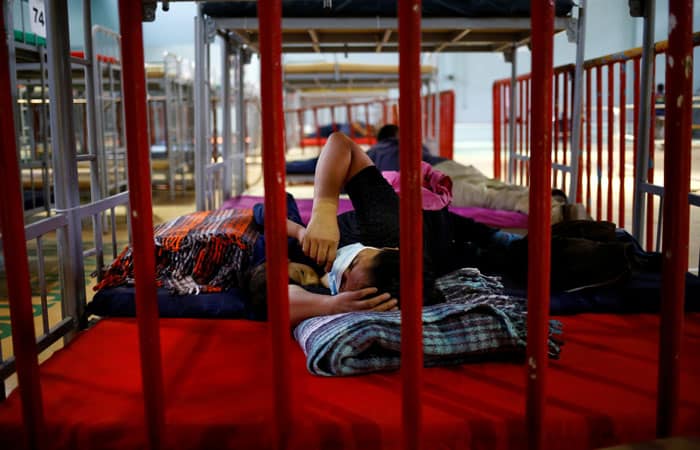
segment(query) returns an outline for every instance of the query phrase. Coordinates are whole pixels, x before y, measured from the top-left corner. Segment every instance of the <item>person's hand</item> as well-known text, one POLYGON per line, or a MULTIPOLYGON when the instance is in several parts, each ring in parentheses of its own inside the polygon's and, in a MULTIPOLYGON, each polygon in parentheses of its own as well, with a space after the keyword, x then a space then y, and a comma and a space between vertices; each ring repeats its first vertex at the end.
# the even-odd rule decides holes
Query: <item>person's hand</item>
POLYGON ((340 235, 335 212, 334 210, 330 212, 315 211, 312 216, 306 229, 301 232, 300 242, 304 253, 309 257, 314 260, 327 271, 329 271, 336 256, 340 235))
POLYGON ((359 311, 371 311, 380 312, 397 310, 398 301, 390 296, 389 293, 377 294, 377 289, 373 287, 369 287, 354 291, 348 291, 342 292, 334 296, 329 300, 330 308, 329 314, 334 314, 359 311))

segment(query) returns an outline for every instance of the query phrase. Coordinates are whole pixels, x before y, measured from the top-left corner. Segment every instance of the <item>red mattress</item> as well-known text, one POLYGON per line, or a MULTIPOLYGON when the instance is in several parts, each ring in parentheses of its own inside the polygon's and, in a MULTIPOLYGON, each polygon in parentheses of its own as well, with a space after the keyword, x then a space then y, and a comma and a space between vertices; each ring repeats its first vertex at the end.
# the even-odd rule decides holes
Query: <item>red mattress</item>
MULTIPOLYGON (((165 377, 167 434, 165 448, 190 449, 266 449, 271 447, 270 423, 272 407, 270 360, 267 324, 238 320, 162 319, 161 330, 165 377)), ((546 440, 550 449, 576 450, 654 439, 658 319, 652 315, 582 315, 563 318, 566 342, 560 360, 551 362, 548 380, 549 393, 546 440)), ((50 444, 55 449, 133 449, 146 447, 135 322, 126 318, 102 321, 42 365, 41 377, 50 444)), ((424 436, 426 449, 515 449, 524 447, 524 366, 510 363, 485 363, 424 370, 424 436)), ((290 339, 294 390, 294 432, 290 449, 373 449, 398 447, 400 431, 400 375, 396 372, 345 378, 324 378, 310 375, 305 368, 304 354, 290 339)), ((700 314, 687 317, 683 351, 681 397, 681 428, 684 435, 700 435, 700 314)), ((19 397, 16 391, 0 407, 0 449, 15 449, 21 427, 19 397)))

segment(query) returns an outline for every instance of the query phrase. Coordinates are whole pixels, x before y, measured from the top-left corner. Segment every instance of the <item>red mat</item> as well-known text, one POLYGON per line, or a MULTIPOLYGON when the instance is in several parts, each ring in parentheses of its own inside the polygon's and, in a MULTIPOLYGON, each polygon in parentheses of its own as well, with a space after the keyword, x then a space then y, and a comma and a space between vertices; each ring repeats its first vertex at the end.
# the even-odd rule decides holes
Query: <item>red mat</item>
MULTIPOLYGON (((238 320, 162 319, 161 330, 165 377, 167 434, 165 449, 271 449, 271 418, 272 404, 270 362, 267 324, 238 320)), ((658 318, 651 315, 582 315, 563 318, 566 343, 560 361, 552 361, 548 374, 547 444, 550 449, 576 450, 654 439, 658 318)), ((52 449, 133 449, 146 447, 135 321, 113 319, 100 322, 42 365, 42 386, 49 437, 52 449)), ((524 447, 524 366, 510 363, 487 363, 424 370, 424 449, 515 449, 524 447)), ((290 449, 373 449, 398 447, 400 432, 400 377, 398 372, 346 378, 320 378, 307 373, 302 351, 290 339, 294 390, 294 428, 290 449)), ((694 314, 686 322, 683 352, 680 417, 683 434, 700 436, 700 315, 694 314)), ((19 398, 16 391, 0 407, 0 449, 17 449, 21 429, 19 398)))

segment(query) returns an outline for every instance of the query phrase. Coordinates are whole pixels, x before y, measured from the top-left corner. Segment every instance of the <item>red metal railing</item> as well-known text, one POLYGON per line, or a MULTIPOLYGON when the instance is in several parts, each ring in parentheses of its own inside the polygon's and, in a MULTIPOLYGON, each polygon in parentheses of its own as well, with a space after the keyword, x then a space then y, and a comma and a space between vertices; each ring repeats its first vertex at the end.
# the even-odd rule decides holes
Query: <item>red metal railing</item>
MULTIPOLYGON (((393 123, 398 125, 399 119, 397 112, 398 99, 379 98, 374 100, 355 102, 345 102, 329 104, 321 104, 285 110, 285 115, 288 121, 296 126, 287 130, 286 149, 299 145, 303 150, 309 147, 319 148, 325 144, 327 137, 321 129, 331 127, 332 131, 345 131, 352 139, 361 144, 372 145, 376 143, 376 133, 382 125, 393 123), (341 130, 339 124, 348 125, 345 129, 341 130)), ((422 142, 436 142, 438 155, 452 159, 454 143, 454 110, 455 104, 453 91, 443 91, 436 94, 429 94, 421 97, 422 142)))
MULTIPOLYGON (((632 210, 624 207, 632 204, 633 192, 629 185, 635 178, 634 166, 639 146, 638 121, 641 48, 637 48, 584 62, 581 125, 581 150, 575 202, 583 202, 593 219, 612 221, 621 227, 631 222, 632 210), (633 91, 632 103, 628 104, 627 87, 633 91)), ((564 165, 571 164, 570 134, 572 129, 574 65, 566 65, 553 69, 553 164, 564 165)), ((494 174, 496 178, 507 179, 509 159, 510 119, 509 98, 511 86, 509 78, 495 81, 493 88, 494 120, 493 124, 494 146, 494 174)), ((527 174, 530 166, 526 135, 532 110, 529 106, 530 89, 528 85, 531 75, 523 75, 517 78, 518 94, 516 107, 514 172, 508 181, 516 184, 529 185, 527 174)), ((653 249, 659 245, 655 240, 654 227, 659 205, 652 194, 647 194, 644 241, 647 249, 653 249)), ((656 175, 655 164, 663 163, 657 150, 660 136, 654 136, 654 122, 658 120, 655 111, 657 104, 652 101, 651 128, 649 159, 648 182, 653 183, 656 175)), ((553 173, 553 186, 563 188, 569 186, 570 174, 555 169, 553 173)), ((655 47, 657 58, 664 58, 668 50, 668 42, 658 42, 655 47)), ((691 40, 693 46, 700 46, 700 33, 695 32, 691 40)))

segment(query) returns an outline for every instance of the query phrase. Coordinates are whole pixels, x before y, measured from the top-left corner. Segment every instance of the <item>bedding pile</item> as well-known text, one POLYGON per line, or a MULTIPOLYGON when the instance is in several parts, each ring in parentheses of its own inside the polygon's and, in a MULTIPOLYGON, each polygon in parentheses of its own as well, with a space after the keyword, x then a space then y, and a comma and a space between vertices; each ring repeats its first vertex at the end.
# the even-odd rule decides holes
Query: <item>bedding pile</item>
MULTIPOLYGON (((488 359, 504 359, 523 360, 526 347, 526 299, 502 295, 503 286, 497 278, 482 275, 477 269, 463 268, 438 279, 436 285, 444 295, 447 302, 423 308, 423 344, 425 366, 451 365, 488 359)), ((401 332, 401 312, 358 312, 310 318, 300 323, 293 332, 307 359, 307 368, 312 374, 328 376, 352 375, 400 368, 401 332)), ((561 342, 557 337, 561 332, 561 322, 550 320, 549 347, 549 358, 558 359, 561 342)))
MULTIPOLYGON (((158 287, 163 287, 173 293, 182 295, 215 292, 220 292, 240 285, 240 277, 247 269, 251 259, 253 247, 260 234, 253 225, 253 211, 249 209, 227 209, 229 210, 201 211, 182 216, 154 227, 154 236, 156 251, 156 279, 158 287)), ((106 271, 101 281, 96 285, 95 290, 129 284, 133 284, 133 251, 129 245, 117 258, 106 271)))

